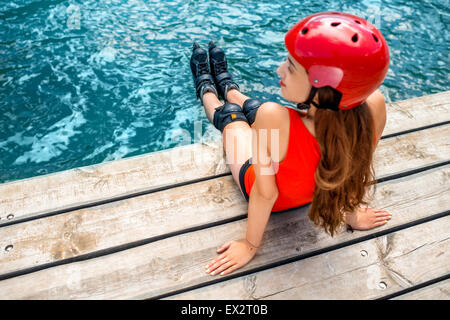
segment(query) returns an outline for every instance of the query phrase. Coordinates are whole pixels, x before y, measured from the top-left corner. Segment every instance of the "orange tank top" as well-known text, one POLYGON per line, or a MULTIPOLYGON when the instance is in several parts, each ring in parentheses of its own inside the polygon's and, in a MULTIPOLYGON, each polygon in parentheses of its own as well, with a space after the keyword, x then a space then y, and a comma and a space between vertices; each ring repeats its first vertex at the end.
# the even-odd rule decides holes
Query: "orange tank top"
MULTIPOLYGON (((273 167, 276 173, 275 176, 279 194, 271 212, 281 211, 300 206, 312 202, 315 185, 314 174, 319 163, 320 159, 320 148, 316 139, 308 130, 304 124, 299 113, 291 108, 287 108, 289 112, 290 123, 289 132, 289 139, 287 151, 285 158, 280 162, 274 162, 273 167)), ((244 178, 246 191, 249 196, 255 180, 254 166, 250 165, 245 174, 244 178)), ((377 142, 376 135, 374 135, 374 146, 377 142)))

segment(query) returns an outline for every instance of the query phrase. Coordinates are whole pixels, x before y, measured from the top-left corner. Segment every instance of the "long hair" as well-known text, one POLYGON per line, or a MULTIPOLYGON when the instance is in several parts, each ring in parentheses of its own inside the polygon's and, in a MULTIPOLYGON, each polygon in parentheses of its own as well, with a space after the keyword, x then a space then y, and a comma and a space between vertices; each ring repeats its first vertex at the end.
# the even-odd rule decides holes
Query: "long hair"
MULTIPOLYGON (((373 119, 368 106, 366 102, 352 109, 335 111, 324 109, 317 109, 314 118, 314 123, 316 138, 321 150, 321 158, 315 173, 315 180, 316 184, 312 203, 308 215, 314 224, 324 228, 326 232, 333 236, 337 229, 345 223, 345 212, 352 213, 360 204, 367 205, 367 200, 365 196, 372 185, 374 186, 373 193, 370 200, 372 200, 376 189, 374 168, 372 163, 374 150, 373 141, 374 130, 373 119)), ((323 87, 318 90, 320 105, 336 104, 337 94, 335 90, 330 87, 323 87)))

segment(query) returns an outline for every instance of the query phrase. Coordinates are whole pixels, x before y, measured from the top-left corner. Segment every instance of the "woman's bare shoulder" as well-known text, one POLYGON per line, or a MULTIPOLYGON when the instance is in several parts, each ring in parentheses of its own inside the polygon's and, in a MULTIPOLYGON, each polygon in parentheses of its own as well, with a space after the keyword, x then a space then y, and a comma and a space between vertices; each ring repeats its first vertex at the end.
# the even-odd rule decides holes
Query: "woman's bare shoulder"
POLYGON ((368 105, 375 123, 377 139, 381 137, 383 131, 386 123, 386 107, 385 98, 381 91, 378 89, 368 97, 366 101, 368 105))
POLYGON ((258 123, 259 127, 278 127, 284 123, 289 122, 289 112, 286 107, 279 104, 275 102, 265 102, 259 107, 255 121, 258 123))
POLYGON ((382 92, 378 89, 372 93, 366 100, 366 101, 372 108, 375 107, 385 106, 385 98, 382 92))

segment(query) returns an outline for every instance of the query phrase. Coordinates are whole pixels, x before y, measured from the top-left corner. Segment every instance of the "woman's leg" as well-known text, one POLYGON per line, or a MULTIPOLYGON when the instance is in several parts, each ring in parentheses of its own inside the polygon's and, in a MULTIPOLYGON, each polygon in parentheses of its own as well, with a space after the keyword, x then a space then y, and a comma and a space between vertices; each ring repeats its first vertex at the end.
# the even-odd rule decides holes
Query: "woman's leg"
POLYGON ((227 101, 240 105, 242 107, 244 102, 248 99, 250 98, 239 91, 235 89, 231 89, 227 94, 227 101))
MULTIPOLYGON (((234 180, 240 189, 239 176, 239 172, 242 166, 252 155, 252 132, 250 127, 246 121, 234 121, 226 125, 222 133, 223 145, 226 156, 226 161, 232 174, 234 180)), ((213 123, 215 108, 222 105, 220 101, 214 93, 208 92, 203 95, 202 102, 204 106, 206 115, 209 121, 213 123)), ((228 92, 227 97, 229 102, 235 103, 241 105, 248 97, 233 89, 228 92), (234 90, 235 91, 240 94, 230 95, 234 90), (236 99, 233 101, 230 99, 236 99)))
POLYGON ((245 101, 250 99, 250 101, 253 100, 250 104, 246 106, 247 109, 245 114, 248 120, 250 127, 253 128, 254 126, 254 120, 256 115, 256 111, 260 104, 259 100, 252 99, 247 96, 243 94, 239 91, 235 89, 231 89, 227 94, 227 101, 239 105, 240 105, 242 109, 245 101))
POLYGON ((222 104, 215 94, 211 92, 207 92, 203 95, 202 100, 206 115, 209 121, 213 124, 213 120, 215 109, 216 108, 222 105, 222 104))

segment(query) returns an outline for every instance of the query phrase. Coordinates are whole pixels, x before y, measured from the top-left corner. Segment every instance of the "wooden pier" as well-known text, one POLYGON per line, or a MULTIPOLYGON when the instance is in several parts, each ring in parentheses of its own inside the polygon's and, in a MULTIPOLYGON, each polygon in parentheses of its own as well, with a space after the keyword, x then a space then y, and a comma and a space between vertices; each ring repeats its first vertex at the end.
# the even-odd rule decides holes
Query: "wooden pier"
POLYGON ((259 252, 249 264, 227 276, 211 276, 205 273, 204 265, 216 256, 216 249, 227 241, 242 239, 246 234, 247 204, 233 180, 225 161, 221 141, 213 140, 153 153, 8 183, 0 184, 0 299, 384 299, 450 299, 450 91, 388 104, 387 124, 375 153, 374 167, 378 181, 376 195, 370 206, 387 209, 394 215, 386 225, 369 231, 342 232, 332 238, 312 223, 307 216, 309 205, 271 215, 259 252))

